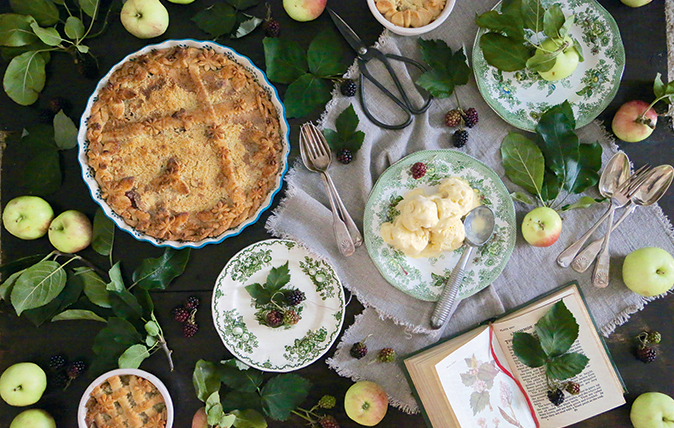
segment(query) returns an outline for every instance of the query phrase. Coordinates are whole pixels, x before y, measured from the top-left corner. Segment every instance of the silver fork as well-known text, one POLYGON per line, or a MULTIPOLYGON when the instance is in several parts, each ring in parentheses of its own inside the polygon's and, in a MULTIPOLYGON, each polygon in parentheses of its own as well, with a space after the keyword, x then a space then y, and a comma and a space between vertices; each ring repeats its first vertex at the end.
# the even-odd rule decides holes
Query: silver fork
POLYGON ((331 163, 332 154, 329 146, 323 134, 311 123, 305 123, 301 129, 301 134, 306 133, 305 141, 309 150, 309 164, 308 169, 321 173, 325 179, 336 201, 340 216, 345 222, 355 247, 362 245, 363 239, 360 232, 341 199, 334 183, 327 171, 331 163))
MULTIPOLYGON (((603 288, 608 286, 610 261, 609 243, 613 222, 613 211, 609 216, 608 225, 601 250, 597 258, 596 264, 592 276, 592 284, 596 287, 603 288)), ((648 177, 650 170, 650 166, 645 165, 632 175, 616 193, 611 197, 612 203, 615 207, 621 207, 626 205, 630 200, 639 187, 648 177)))
MULTIPOLYGON (((351 256, 355 251, 355 247, 346 225, 339 215, 339 210, 333 194, 330 190, 329 182, 323 173, 322 176, 327 192, 333 218, 333 230, 339 251, 343 256, 351 256)), ((315 171, 311 161, 311 149, 307 140, 308 138, 305 134, 304 125, 300 133, 300 153, 304 164, 310 171, 315 171)))

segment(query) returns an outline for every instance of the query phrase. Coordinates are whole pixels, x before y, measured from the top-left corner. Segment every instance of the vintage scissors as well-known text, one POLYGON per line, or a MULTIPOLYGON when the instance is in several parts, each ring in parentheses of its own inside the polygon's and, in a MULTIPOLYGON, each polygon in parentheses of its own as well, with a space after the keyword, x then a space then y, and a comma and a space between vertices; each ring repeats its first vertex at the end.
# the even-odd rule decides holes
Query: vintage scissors
POLYGON ((358 64, 360 72, 360 101, 364 112, 370 121, 385 129, 402 129, 411 123, 414 115, 424 113, 430 106, 433 97, 429 93, 424 94, 420 92, 424 103, 419 108, 411 101, 390 61, 395 60, 414 66, 423 73, 428 69, 419 62, 409 58, 393 54, 386 54, 375 48, 368 48, 359 37, 337 13, 328 7, 328 12, 340 32, 350 45, 358 53, 358 64), (405 119, 402 123, 394 124, 386 124, 374 117, 364 100, 364 78, 376 86, 382 93, 396 104, 403 111, 405 119), (373 59, 380 61, 385 67, 399 94, 399 97, 393 93, 370 73, 366 64, 373 59))

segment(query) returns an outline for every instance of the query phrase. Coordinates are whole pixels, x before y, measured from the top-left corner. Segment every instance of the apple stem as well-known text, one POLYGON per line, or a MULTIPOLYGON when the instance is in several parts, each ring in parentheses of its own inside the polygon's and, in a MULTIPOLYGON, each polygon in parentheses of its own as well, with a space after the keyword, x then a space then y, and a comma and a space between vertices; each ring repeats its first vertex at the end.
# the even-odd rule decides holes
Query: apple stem
POLYGON ((645 120, 645 116, 647 113, 656 103, 665 98, 669 98, 670 96, 668 93, 657 98, 646 108, 644 112, 639 115, 635 120, 635 122, 645 124, 653 129, 655 128, 655 127, 650 120, 645 120))

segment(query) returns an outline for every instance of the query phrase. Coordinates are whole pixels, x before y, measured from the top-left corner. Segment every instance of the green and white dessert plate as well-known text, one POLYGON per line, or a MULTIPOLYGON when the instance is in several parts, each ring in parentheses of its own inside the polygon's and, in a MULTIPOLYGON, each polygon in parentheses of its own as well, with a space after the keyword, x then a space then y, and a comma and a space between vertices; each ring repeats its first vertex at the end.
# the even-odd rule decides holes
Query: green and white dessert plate
POLYGON ((380 230, 382 224, 393 219, 398 213, 392 205, 409 191, 419 187, 426 189, 428 193, 434 193, 442 180, 454 176, 462 178, 474 189, 478 191, 482 203, 490 207, 495 213, 495 230, 492 239, 485 245, 477 249, 466 268, 457 298, 462 299, 470 296, 485 288, 497 278, 505 267, 514 248, 516 237, 516 222, 514 205, 507 189, 496 173, 483 163, 461 152, 454 150, 428 150, 414 153, 393 164, 380 176, 372 190, 364 211, 364 239, 369 255, 385 279, 396 288, 418 299, 437 302, 444 284, 459 260, 462 251, 445 252, 436 258, 413 258, 385 243, 381 237, 380 230), (427 173, 421 179, 414 179, 410 171, 412 164, 423 161, 427 166, 427 173))
MULTIPOLYGON (((551 107, 568 100, 573 108, 577 129, 589 123, 606 108, 618 91, 625 64, 625 53, 618 27, 612 16, 595 0, 565 0, 561 1, 541 0, 542 5, 548 7, 555 3, 560 5, 566 17, 575 15, 575 22, 569 32, 581 45, 585 59, 569 77, 553 82, 549 82, 540 77, 538 73, 525 69, 514 72, 503 72, 487 63, 479 46, 480 37, 488 30, 479 28, 473 48, 472 59, 475 78, 481 94, 490 107, 508 123, 518 128, 533 132, 541 114, 551 107)), ((499 10, 500 2, 494 9, 499 10)))
POLYGON ((333 267, 327 262, 312 254, 297 242, 290 240, 272 239, 255 243, 238 252, 225 266, 218 277, 214 289, 212 301, 212 310, 214 325, 225 346, 235 357, 251 366, 264 371, 285 372, 296 370, 311 364, 327 352, 339 334, 344 320, 344 295, 341 283, 333 267), (303 303, 300 322, 292 326, 273 328, 261 324, 256 317, 254 303, 245 286, 255 283, 264 284, 271 269, 284 265, 287 261, 290 273, 290 288, 297 288, 305 293, 306 299, 303 303))

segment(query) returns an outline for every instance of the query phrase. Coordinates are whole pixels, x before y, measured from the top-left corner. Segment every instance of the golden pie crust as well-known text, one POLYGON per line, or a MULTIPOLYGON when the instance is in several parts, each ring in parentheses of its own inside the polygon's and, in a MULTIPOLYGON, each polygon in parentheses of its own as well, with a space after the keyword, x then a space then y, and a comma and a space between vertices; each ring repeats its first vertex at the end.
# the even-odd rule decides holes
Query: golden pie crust
POLYGON ((374 0, 378 10, 387 20, 400 27, 421 27, 427 25, 438 17, 444 9, 446 4, 446 0, 374 0))
POLYGON ((93 103, 87 123, 88 163, 100 188, 101 197, 130 227, 161 240, 196 241, 218 236, 244 222, 256 212, 269 193, 275 189, 282 157, 283 145, 278 113, 266 91, 244 67, 215 49, 177 46, 152 51, 127 61, 113 72, 93 103))
POLYGON ((93 389, 86 404, 87 411, 85 421, 87 428, 164 428, 167 420, 166 404, 162 395, 159 391, 149 380, 133 375, 118 375, 110 377, 93 389))

